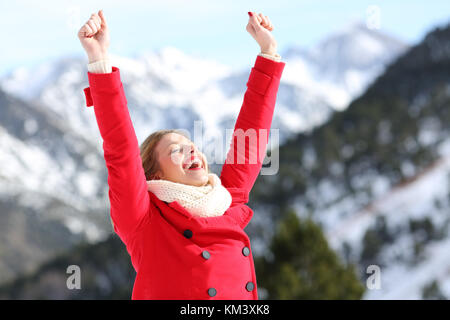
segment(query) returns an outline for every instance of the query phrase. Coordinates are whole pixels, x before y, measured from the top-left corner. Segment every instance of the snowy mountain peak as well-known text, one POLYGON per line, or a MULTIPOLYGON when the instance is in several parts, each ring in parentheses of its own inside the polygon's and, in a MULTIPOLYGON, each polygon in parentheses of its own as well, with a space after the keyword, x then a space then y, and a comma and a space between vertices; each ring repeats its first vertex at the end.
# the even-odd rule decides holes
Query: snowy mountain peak
POLYGON ((162 60, 168 62, 175 62, 173 61, 179 62, 191 60, 193 59, 179 49, 175 47, 171 46, 166 46, 161 49, 158 53, 162 60))
POLYGON ((213 80, 226 76, 232 72, 232 69, 228 66, 221 64, 216 61, 193 55, 189 55, 174 47, 169 46, 161 49, 157 52, 146 52, 139 55, 138 59, 144 63, 148 69, 157 77, 162 79, 172 87, 182 92, 194 92, 202 88, 213 80))
POLYGON ((406 44, 385 32, 367 28, 361 21, 352 21, 320 41, 313 47, 308 49, 299 47, 289 48, 281 55, 288 61, 286 71, 283 76, 284 80, 290 83, 305 87, 309 90, 327 95, 326 101, 340 111, 344 109, 353 98, 361 93, 385 68, 388 64, 409 48, 406 44))
POLYGON ((351 22, 321 41, 313 49, 311 53, 315 59, 330 59, 334 58, 334 62, 350 64, 360 68, 370 67, 374 62, 385 59, 394 52, 403 52, 408 46, 400 40, 395 38, 387 33, 374 29, 369 29, 366 25, 361 22, 351 22))

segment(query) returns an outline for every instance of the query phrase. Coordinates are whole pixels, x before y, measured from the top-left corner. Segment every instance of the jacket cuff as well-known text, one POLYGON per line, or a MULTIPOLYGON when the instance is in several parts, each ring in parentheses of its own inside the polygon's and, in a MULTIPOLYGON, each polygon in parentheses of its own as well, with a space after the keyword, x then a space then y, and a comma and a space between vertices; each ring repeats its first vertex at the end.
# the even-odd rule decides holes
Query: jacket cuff
POLYGON ((112 66, 112 72, 103 74, 104 73, 96 73, 88 72, 88 79, 91 90, 113 90, 120 87, 122 85, 120 75, 120 71, 118 67, 112 66))
POLYGON ((94 73, 111 73, 112 71, 112 67, 109 59, 103 59, 90 63, 89 63, 87 67, 89 72, 94 73))
POLYGON ((88 74, 89 87, 83 89, 85 94, 86 100, 86 106, 88 107, 93 106, 94 103, 91 92, 91 87, 95 92, 99 91, 107 91, 116 90, 122 86, 122 83, 120 77, 120 72, 118 68, 114 66, 111 66, 112 72, 110 73, 93 73, 89 71, 88 74))

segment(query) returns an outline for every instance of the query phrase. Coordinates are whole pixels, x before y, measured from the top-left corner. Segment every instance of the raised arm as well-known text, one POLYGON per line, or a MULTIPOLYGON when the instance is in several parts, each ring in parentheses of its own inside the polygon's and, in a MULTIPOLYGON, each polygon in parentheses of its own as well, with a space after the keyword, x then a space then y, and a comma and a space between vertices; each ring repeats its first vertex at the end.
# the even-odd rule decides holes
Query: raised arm
POLYGON ((93 14, 90 19, 80 30, 78 35, 89 57, 88 73, 89 87, 85 88, 86 103, 88 107, 93 105, 97 122, 103 141, 104 156, 108 172, 109 197, 111 208, 111 217, 116 232, 125 243, 134 232, 146 218, 150 209, 150 201, 146 185, 146 180, 140 156, 139 146, 129 113, 126 99, 118 68, 110 65, 107 56, 107 49, 109 38, 106 22, 102 12, 98 14, 93 14), (89 30, 86 26, 91 26, 89 30))
POLYGON ((257 57, 254 66, 251 70, 242 106, 235 125, 230 147, 220 177, 224 187, 233 189, 232 194, 239 194, 233 202, 248 202, 248 197, 251 190, 261 169, 266 151, 280 79, 286 63, 280 61, 280 57, 276 52, 276 43, 269 31, 274 29, 267 16, 253 14, 250 18, 246 29, 257 41, 261 47, 261 52, 257 57))

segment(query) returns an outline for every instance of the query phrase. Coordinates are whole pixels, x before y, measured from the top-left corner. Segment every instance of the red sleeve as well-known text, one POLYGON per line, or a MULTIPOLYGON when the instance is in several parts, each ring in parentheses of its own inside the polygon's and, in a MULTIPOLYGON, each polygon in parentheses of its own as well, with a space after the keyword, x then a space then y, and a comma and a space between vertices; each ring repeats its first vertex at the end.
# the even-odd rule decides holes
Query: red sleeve
POLYGON ((115 231, 125 242, 143 221, 150 208, 150 200, 147 190, 146 180, 141 160, 139 146, 129 113, 126 99, 118 68, 113 66, 111 73, 88 73, 89 87, 84 89, 87 107, 93 105, 97 123, 103 140, 104 156, 108 172, 109 197, 111 206, 110 211, 115 231))
POLYGON ((226 160, 223 166, 220 178, 223 186, 241 195, 238 199, 233 200, 234 203, 239 202, 244 203, 248 202, 248 196, 262 167, 262 163, 265 156, 275 104, 281 76, 285 66, 285 62, 278 62, 265 58, 261 56, 257 56, 255 64, 250 73, 242 106, 235 125, 230 147, 226 160))

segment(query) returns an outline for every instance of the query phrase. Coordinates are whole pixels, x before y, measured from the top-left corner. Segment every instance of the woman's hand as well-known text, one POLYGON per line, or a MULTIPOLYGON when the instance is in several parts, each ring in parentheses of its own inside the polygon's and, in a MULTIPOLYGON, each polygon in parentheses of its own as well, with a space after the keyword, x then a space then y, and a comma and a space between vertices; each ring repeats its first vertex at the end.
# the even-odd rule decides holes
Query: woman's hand
POLYGON ((109 47, 110 41, 109 31, 102 9, 97 13, 93 13, 88 21, 82 26, 78 32, 78 37, 89 58, 89 63, 99 60, 107 58, 107 52, 109 47))
POLYGON ((273 26, 269 18, 261 13, 257 14, 252 12, 248 12, 249 16, 249 21, 246 27, 247 32, 248 31, 261 47, 261 52, 272 55, 276 54, 277 48, 277 43, 274 37, 271 32, 273 30, 273 26))

